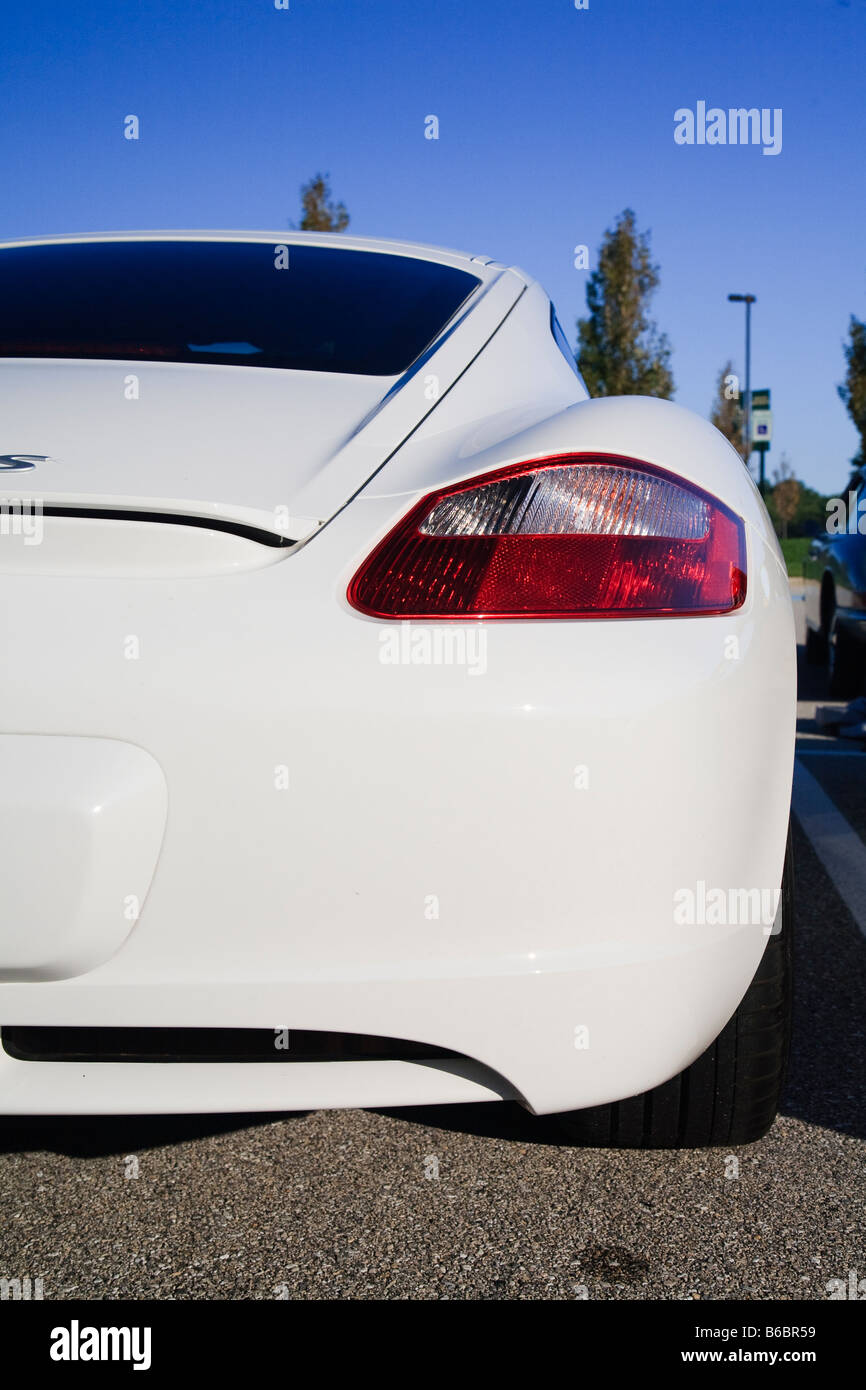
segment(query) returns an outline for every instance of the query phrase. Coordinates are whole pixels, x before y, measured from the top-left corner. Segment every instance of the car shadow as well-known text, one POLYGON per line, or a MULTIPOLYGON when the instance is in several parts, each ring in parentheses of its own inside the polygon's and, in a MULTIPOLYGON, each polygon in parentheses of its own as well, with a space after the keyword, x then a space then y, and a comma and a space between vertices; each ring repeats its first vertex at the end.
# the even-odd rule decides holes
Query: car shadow
POLYGON ((278 1121, 300 1120, 308 1111, 272 1113, 268 1112, 177 1115, 75 1116, 8 1116, 0 1119, 0 1153, 43 1151, 81 1158, 124 1155, 263 1126, 278 1121))
POLYGON ((794 819, 795 891, 795 1000, 791 1056, 782 1113, 809 1123, 866 1140, 866 1044, 863 1001, 866 996, 866 942, 835 890, 812 846, 794 819))
MULTIPOLYGON (((795 873, 795 1002, 791 1057, 782 1114, 859 1138, 866 1138, 866 1045, 863 1000, 866 995, 866 943, 794 816, 793 821, 795 873)), ((808 665, 803 645, 798 647, 798 700, 830 703, 826 666, 808 665)), ((851 752, 851 746, 818 730, 814 721, 800 716, 797 722, 798 735, 826 734, 816 746, 835 752, 851 752)), ((851 776, 860 778, 859 763, 850 760, 851 776)), ((800 751, 811 751, 808 741, 800 751)))
POLYGON ((372 1113, 379 1114, 424 1128, 465 1133, 476 1137, 500 1139, 516 1143, 563 1146, 567 1141, 555 1116, 533 1116, 516 1102, 509 1101, 374 1109, 372 1113))

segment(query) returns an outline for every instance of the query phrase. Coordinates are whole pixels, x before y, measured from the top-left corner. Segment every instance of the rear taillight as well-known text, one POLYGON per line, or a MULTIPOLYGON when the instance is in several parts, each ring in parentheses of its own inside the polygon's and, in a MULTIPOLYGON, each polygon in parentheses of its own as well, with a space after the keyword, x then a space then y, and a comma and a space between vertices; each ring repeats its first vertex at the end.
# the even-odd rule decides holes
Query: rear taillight
POLYGON ((620 457, 571 455, 543 459, 497 471, 425 496, 366 559, 349 586, 348 599, 361 612, 383 618, 567 618, 663 616, 726 613, 742 605, 746 592, 745 534, 742 520, 713 497, 681 479, 649 465, 620 457))

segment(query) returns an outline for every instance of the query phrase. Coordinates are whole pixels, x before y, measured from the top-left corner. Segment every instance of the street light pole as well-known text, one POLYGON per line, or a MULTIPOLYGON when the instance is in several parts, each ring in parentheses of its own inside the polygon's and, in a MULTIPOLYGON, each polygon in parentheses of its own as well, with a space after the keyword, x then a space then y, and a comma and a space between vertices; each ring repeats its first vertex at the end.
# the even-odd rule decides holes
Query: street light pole
POLYGON ((749 469, 752 450, 751 431, 751 399, 750 376, 750 316, 751 306, 756 300, 756 296, 749 294, 728 294, 728 300, 732 302, 744 302, 746 306, 745 390, 744 425, 745 441, 745 462, 749 469))

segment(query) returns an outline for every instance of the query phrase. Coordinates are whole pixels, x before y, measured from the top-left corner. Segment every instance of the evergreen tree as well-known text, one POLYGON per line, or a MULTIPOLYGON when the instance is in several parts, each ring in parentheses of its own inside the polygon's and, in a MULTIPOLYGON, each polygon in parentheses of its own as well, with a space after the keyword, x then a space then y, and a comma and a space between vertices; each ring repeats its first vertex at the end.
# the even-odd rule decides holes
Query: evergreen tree
POLYGON ((838 392, 860 436, 860 448, 852 463, 855 473, 866 465, 866 324, 852 315, 849 326, 849 340, 844 349, 847 362, 846 381, 838 387, 838 392))
POLYGON ((334 204, 332 197, 327 174, 318 173, 300 189, 303 213, 300 225, 301 231, 328 231, 341 232, 349 225, 349 215, 345 205, 341 202, 334 204))
POLYGON ((591 395, 600 396, 636 394, 670 398, 675 387, 670 368, 670 348, 666 336, 660 332, 648 312, 649 299, 659 283, 659 271, 650 258, 649 232, 637 233, 634 211, 626 208, 604 236, 596 270, 592 272, 587 287, 588 317, 578 320, 578 356, 580 368, 591 395))
POLYGON ((733 363, 729 360, 724 365, 719 374, 716 393, 710 418, 712 424, 725 436, 746 463, 746 455, 744 432, 744 414, 741 393, 739 389, 739 379, 734 372, 733 363))

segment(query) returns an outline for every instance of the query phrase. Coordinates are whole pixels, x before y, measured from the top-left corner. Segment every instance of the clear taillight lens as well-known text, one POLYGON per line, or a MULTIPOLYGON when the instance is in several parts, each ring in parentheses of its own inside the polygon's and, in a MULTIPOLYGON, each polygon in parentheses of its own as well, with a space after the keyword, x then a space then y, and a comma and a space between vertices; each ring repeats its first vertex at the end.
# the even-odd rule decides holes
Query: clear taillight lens
POLYGON ((690 615, 729 612, 743 604, 746 592, 745 534, 742 520, 714 498, 689 483, 649 465, 623 458, 567 456, 545 459, 499 471, 429 494, 389 533, 364 563, 347 590, 350 602, 364 613, 386 618, 572 617, 576 618, 690 615))

